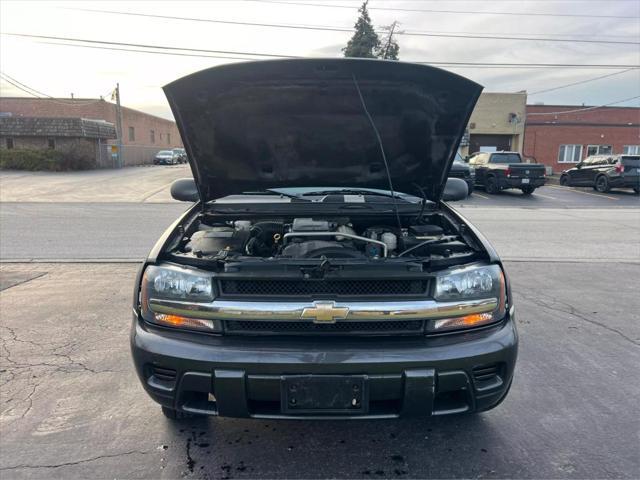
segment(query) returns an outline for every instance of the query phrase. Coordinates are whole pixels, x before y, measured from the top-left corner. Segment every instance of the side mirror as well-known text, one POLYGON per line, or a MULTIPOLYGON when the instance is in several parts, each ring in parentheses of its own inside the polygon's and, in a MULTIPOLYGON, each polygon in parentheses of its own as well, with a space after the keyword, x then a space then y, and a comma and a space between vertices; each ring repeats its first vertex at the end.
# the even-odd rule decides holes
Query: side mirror
POLYGON ((468 187, 467 183, 463 180, 459 178, 448 178, 446 182, 443 194, 443 200, 448 201, 454 201, 461 200, 465 199, 468 195, 468 187))
POLYGON ((171 186, 171 196, 176 200, 182 201, 195 202, 199 200, 199 195, 194 178, 184 178, 182 179, 178 179, 173 182, 171 186))

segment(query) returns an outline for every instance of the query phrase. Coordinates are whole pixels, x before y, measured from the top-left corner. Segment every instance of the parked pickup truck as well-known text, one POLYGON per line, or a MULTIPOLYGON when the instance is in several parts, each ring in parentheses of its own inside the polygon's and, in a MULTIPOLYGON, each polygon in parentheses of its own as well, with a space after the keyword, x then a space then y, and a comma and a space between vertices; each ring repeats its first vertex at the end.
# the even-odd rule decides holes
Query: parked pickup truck
POLYGON ((537 188, 545 184, 545 165, 524 163, 521 156, 518 152, 510 152, 503 151, 490 153, 484 152, 475 153, 469 157, 468 162, 475 170, 475 184, 484 188, 488 194, 495 194, 504 189, 514 188, 521 189, 524 194, 529 195, 537 188))

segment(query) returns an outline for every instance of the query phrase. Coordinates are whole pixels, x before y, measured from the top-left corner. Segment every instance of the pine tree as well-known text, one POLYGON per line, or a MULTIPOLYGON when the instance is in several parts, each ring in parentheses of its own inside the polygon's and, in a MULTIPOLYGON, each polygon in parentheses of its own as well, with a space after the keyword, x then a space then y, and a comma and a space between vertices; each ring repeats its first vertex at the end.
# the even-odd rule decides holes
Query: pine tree
POLYGON ((343 48, 344 56, 347 57, 372 58, 377 58, 381 45, 380 40, 373 27, 367 8, 368 0, 365 0, 359 10, 360 15, 354 26, 355 32, 345 48, 343 48))

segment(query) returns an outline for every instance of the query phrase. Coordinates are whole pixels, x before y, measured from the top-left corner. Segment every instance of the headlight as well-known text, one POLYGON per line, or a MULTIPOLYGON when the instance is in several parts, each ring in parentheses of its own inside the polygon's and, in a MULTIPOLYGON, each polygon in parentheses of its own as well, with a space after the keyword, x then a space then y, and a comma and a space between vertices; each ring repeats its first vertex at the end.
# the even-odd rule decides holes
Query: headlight
POLYGON ((432 332, 436 332, 484 325, 501 320, 505 314, 506 296, 504 275, 499 265, 490 265, 449 272, 437 277, 434 296, 435 300, 445 305, 448 311, 459 309, 463 314, 446 318, 430 321, 428 329, 432 332))
POLYGON ((143 318, 148 321, 159 325, 172 327, 216 332, 221 330, 221 325, 219 321, 206 318, 196 307, 198 303, 209 303, 215 298, 212 277, 207 272, 171 266, 148 266, 143 276, 141 288, 141 309, 143 318))

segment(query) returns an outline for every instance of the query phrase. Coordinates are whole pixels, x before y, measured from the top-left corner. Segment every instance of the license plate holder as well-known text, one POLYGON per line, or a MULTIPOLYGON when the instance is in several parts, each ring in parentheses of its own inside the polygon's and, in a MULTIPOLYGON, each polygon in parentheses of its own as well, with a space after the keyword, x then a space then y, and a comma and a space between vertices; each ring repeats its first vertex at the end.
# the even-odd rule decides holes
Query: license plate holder
POLYGON ((281 377, 281 409, 283 413, 302 414, 360 414, 367 413, 369 405, 367 375, 292 375, 281 377))
POLYGON ((523 179, 522 180, 522 184, 528 184, 530 183, 530 179, 526 178, 525 178, 523 179))

